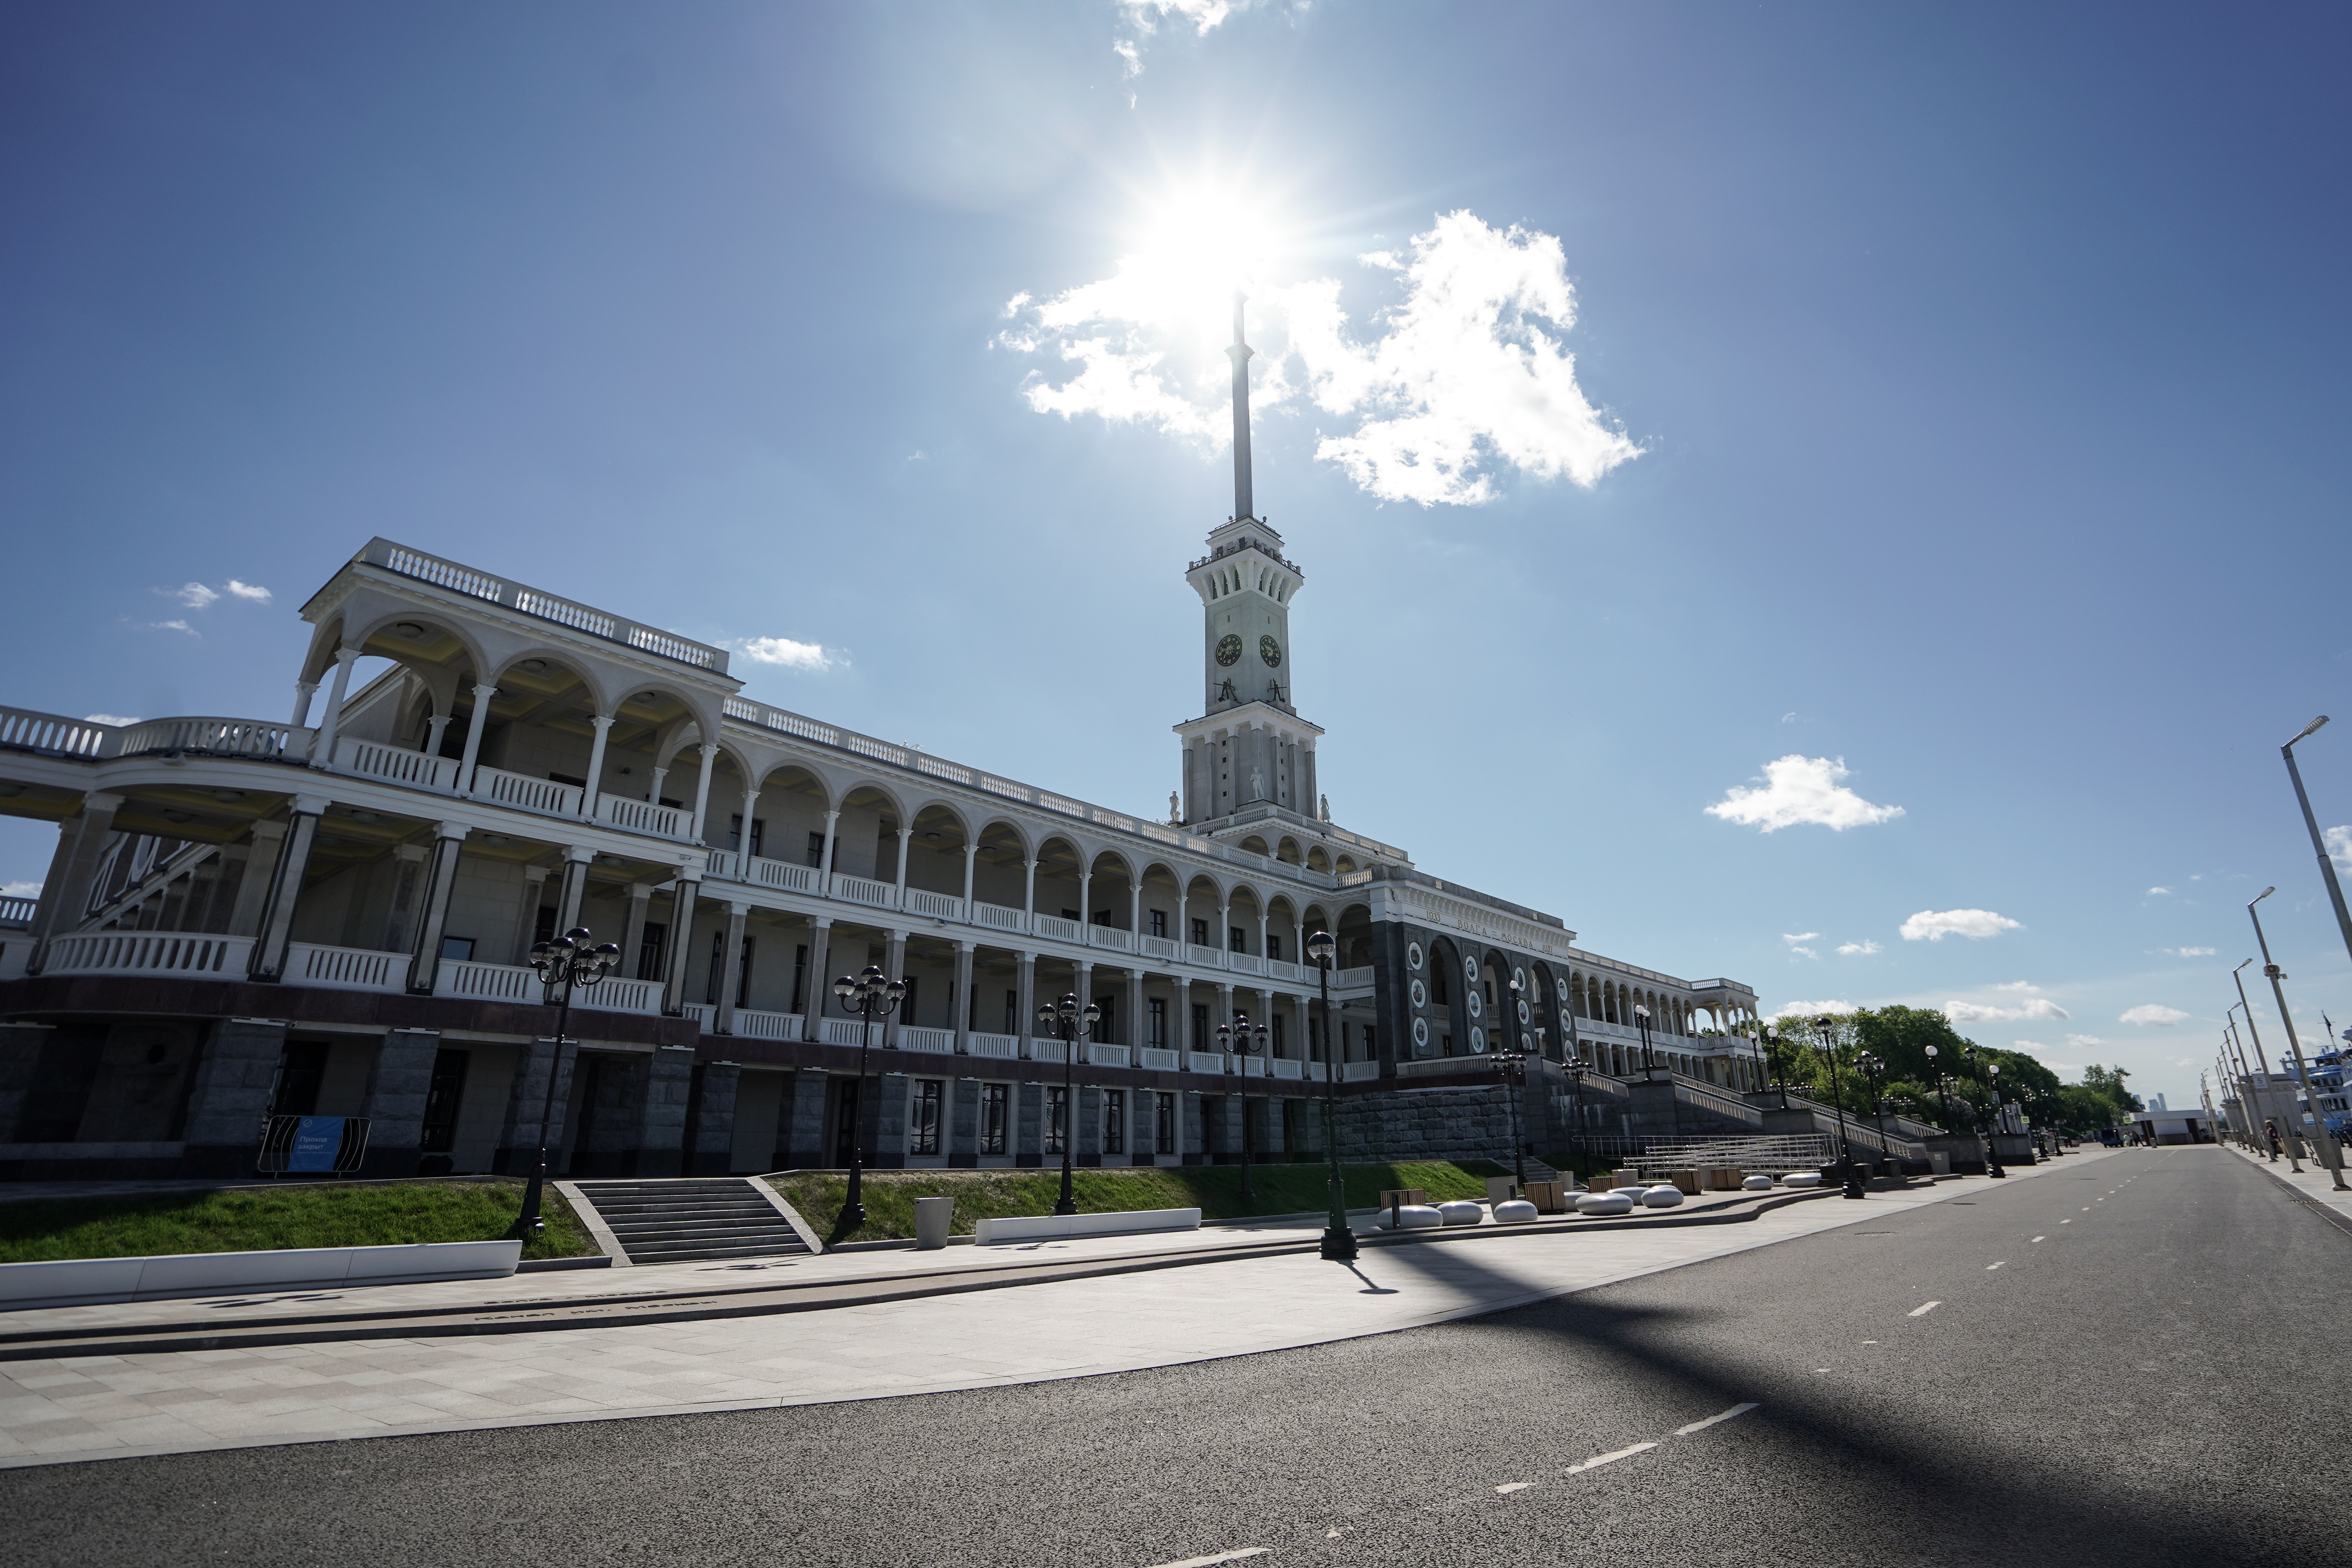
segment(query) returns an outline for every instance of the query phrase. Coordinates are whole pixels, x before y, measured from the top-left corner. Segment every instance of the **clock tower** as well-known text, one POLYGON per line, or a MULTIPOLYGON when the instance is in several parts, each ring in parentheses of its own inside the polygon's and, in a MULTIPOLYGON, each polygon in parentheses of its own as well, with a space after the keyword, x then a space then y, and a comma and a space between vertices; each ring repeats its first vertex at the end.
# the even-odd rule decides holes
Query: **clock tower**
POLYGON ((1191 563, 1186 576, 1203 605, 1204 709, 1202 717, 1174 727, 1183 744, 1185 763, 1180 821, 1188 825, 1219 821, 1262 804, 1312 816, 1316 809, 1314 742, 1324 731, 1299 718, 1291 700, 1295 669, 1287 624, 1290 602, 1304 576, 1282 553, 1282 539, 1254 514, 1247 364, 1254 353, 1244 340, 1243 300, 1236 296, 1232 345, 1235 512, 1208 535, 1209 554, 1191 563))

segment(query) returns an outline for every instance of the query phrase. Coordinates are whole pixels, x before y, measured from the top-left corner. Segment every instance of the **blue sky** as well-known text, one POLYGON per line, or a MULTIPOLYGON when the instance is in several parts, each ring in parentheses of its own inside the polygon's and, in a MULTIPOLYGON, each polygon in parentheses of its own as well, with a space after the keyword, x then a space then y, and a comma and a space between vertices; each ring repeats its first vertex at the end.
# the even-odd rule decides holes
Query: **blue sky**
MULTIPOLYGON (((1214 412, 1219 269, 1245 273, 1260 362, 1257 500, 1307 575, 1294 614, 1295 700, 1327 730, 1320 774, 1341 823, 1408 847, 1425 869, 1559 913, 1598 952, 1791 1001, 1957 1003, 1977 1039, 2132 1068, 2144 1089, 2194 1095, 2260 888, 2298 1011, 2352 1024, 2352 981, 2274 749, 2314 714, 2345 707, 2346 124, 2340 7, 1411 5, 1316 5, 17 6, 0 25, 0 494, 16 577, 5 637, 9 703, 62 713, 283 715, 303 636, 294 607, 378 532, 779 662, 736 661, 752 695, 1129 810, 1157 813, 1176 778, 1171 724, 1198 710, 1197 605, 1181 572, 1232 501, 1214 412), (1708 813, 1786 758, 1775 803, 1849 824, 1708 813), (1100 341, 1109 378, 1072 392, 1074 344, 1100 341)), ((2324 825, 2352 823, 2352 713, 2302 748, 2324 825)), ((0 880, 38 879, 48 835, 0 828, 0 880)))

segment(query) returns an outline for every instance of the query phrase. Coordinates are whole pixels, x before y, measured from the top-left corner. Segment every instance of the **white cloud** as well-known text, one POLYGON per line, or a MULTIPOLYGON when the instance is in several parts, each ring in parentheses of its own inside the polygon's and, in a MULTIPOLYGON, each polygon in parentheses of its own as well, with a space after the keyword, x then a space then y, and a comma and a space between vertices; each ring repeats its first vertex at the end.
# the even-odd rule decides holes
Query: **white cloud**
POLYGON ((141 721, 135 717, 120 716, 103 713, 95 713, 83 716, 86 722, 98 723, 119 727, 124 727, 137 723, 141 721))
POLYGON ((739 640, 730 645, 739 649, 745 658, 755 663, 776 665, 813 671, 819 671, 848 661, 837 652, 829 651, 817 643, 802 642, 783 637, 770 637, 739 640))
POLYGON ((2145 896, 2169 896, 2170 889, 2161 886, 2155 886, 2147 889, 2145 896))
POLYGON ((2218 950, 2210 946, 2189 946, 2155 950, 2161 954, 2183 958, 2189 958, 2215 955, 2218 950))
POLYGON ((2352 873, 2352 826, 2341 826, 2324 829, 2323 839, 2328 852, 2340 871, 2352 873))
POLYGON ((1835 950, 1839 954, 1847 956, 1877 954, 1883 951, 1881 944, 1871 939, 1859 942, 1851 942, 1839 945, 1835 950))
POLYGON ((1958 1000, 1948 1001, 1942 1009, 1949 1020, 1956 1025, 1981 1022, 2010 1022, 2024 1020, 2065 1020, 2071 1016, 2049 998, 2037 996, 2025 999, 2018 1005, 1981 1005, 1958 1000))
POLYGON ((2021 929, 2021 923, 1990 910, 1967 909, 1943 911, 1922 910, 1906 919, 1898 931, 1904 940, 1938 942, 1948 933, 1974 940, 1990 939, 2007 930, 2021 929))
POLYGON ((1823 1015, 1842 1016, 1854 1013, 1860 1010, 1854 1003, 1840 999, 1827 999, 1812 1001, 1795 1001, 1785 1004, 1766 1016, 1774 1019, 1800 1018, 1807 1020, 1823 1015))
POLYGON ((37 898, 45 883, 38 880, 19 880, 0 884, 0 896, 21 898, 37 898))
POLYGON ((1762 787, 1733 786, 1723 801, 1705 808, 1706 813, 1738 824, 1757 826, 1764 833, 1796 825, 1820 825, 1836 830, 1884 822, 1905 814, 1903 807, 1874 805, 1842 784, 1850 774, 1842 759, 1811 758, 1792 752, 1765 764, 1762 787))
POLYGON ((2190 1016, 2189 1013, 2162 1005, 2147 1004, 2128 1008, 2119 1016, 2119 1021, 2126 1025, 2168 1026, 2190 1016))
POLYGON ((2069 1033, 2064 1037, 2065 1044, 2071 1047, 2081 1048, 2101 1047, 2109 1044, 2104 1037, 2088 1035, 2069 1033))
MULTIPOLYGON (((1442 216, 1401 255, 1383 251, 1359 259, 1394 275, 1402 298, 1377 316, 1378 334, 1361 338, 1349 327, 1336 278, 1255 289, 1253 341, 1264 363, 1253 405, 1267 409, 1303 394, 1323 413, 1352 420, 1352 427, 1323 434, 1316 456, 1339 466, 1364 490, 1385 500, 1475 505, 1495 498, 1496 479, 1507 471, 1590 487, 1641 449, 1605 421, 1581 391, 1560 340, 1575 322, 1575 298, 1559 239, 1535 230, 1493 227, 1465 209, 1442 216)), ((1216 449, 1230 440, 1229 372, 1221 352, 1210 357, 1196 343, 1202 258, 1173 249, 1121 257, 1111 277, 1041 300, 1016 294, 1005 312, 1018 323, 997 341, 1018 353, 1052 352, 1078 373, 1059 385, 1034 375, 1024 394, 1035 411, 1139 424, 1216 449), (1194 374, 1178 374, 1171 355, 1194 365, 1194 374)))
POLYGON ((1821 933, 1816 932, 1792 934, 1783 933, 1781 939, 1786 943, 1793 944, 1811 942, 1818 939, 1821 933))
POLYGON ((268 603, 272 597, 271 592, 265 587, 243 583, 231 577, 225 585, 226 592, 236 598, 257 603, 268 603))
POLYGON ((163 596, 173 599, 192 609, 204 609, 216 601, 221 596, 216 591, 201 583, 191 581, 177 588, 159 588, 154 591, 163 596))
POLYGON ((195 637, 201 637, 188 621, 179 618, 144 624, 150 629, 162 629, 176 631, 195 637))

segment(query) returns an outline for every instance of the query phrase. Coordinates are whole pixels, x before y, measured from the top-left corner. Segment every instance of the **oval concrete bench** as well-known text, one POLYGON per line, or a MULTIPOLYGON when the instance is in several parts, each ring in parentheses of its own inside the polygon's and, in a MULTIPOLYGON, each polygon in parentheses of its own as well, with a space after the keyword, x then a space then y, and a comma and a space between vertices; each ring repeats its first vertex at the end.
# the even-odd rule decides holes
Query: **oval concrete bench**
POLYGON ((1507 1200, 1495 1205, 1493 1210, 1494 1218, 1499 1224, 1530 1223, 1538 1219, 1538 1210, 1533 1203, 1523 1200, 1507 1200))
POLYGON ((1816 1171, 1801 1171, 1786 1173, 1780 1179, 1782 1185, 1793 1188, 1813 1188, 1822 1184, 1822 1174, 1816 1171))
POLYGON ((1392 1217, 1401 1216, 1402 1229, 1440 1227, 1444 1222, 1436 1206, 1408 1205, 1396 1208, 1380 1210, 1374 1222, 1376 1228, 1391 1228, 1392 1217))
POLYGON ((1644 1206, 1652 1208, 1667 1208, 1678 1205, 1684 1201, 1685 1194, 1677 1188, 1670 1184, 1660 1184, 1646 1189, 1641 1197, 1644 1206))
POLYGON ((1742 1183, 1743 1191, 1764 1191, 1771 1189, 1775 1183, 1771 1176, 1759 1173, 1747 1176, 1742 1183))
POLYGON ((1449 1201, 1436 1205, 1444 1225, 1449 1226, 1478 1225, 1484 1221, 1486 1210, 1483 1205, 1474 1200, 1462 1199, 1449 1201))
POLYGON ((1590 1193, 1579 1196, 1576 1201, 1576 1208, 1580 1214, 1597 1215, 1622 1215, 1630 1213, 1634 1205, 1631 1196, 1622 1193, 1590 1193))
POLYGON ((1625 1196, 1638 1204, 1644 1193, 1649 1189, 1645 1186, 1637 1184, 1618 1186, 1608 1190, 1617 1194, 1625 1196))

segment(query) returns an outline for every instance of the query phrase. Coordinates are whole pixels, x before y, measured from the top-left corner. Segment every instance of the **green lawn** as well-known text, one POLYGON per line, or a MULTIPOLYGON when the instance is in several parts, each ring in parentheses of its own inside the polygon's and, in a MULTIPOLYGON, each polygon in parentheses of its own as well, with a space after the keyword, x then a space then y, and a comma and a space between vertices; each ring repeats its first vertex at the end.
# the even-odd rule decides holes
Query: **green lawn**
MULTIPOLYGON (((499 1239, 508 1234, 520 1210, 524 1182, 502 1180, 413 1181, 378 1185, 324 1184, 86 1198, 0 1202, 0 1262, 499 1239)), ((543 1191, 544 1234, 523 1248, 525 1258, 590 1255, 598 1251, 551 1184, 543 1191)))
MULTIPOLYGON (((1058 1168, 867 1173, 863 1183, 867 1223, 850 1235, 833 1235, 845 1194, 846 1177, 829 1174, 778 1176, 772 1183, 817 1232, 832 1241, 901 1238, 914 1235, 914 1198, 943 1194, 956 1198, 953 1231, 969 1235, 979 1218, 1048 1215, 1060 1191, 1058 1168)), ((1328 1167, 1319 1164, 1254 1165, 1251 1173, 1256 1201, 1245 1205, 1239 1196, 1240 1170, 1230 1166, 1079 1169, 1074 1173, 1073 1192, 1080 1212, 1097 1213, 1198 1206, 1205 1220, 1318 1211, 1328 1204, 1328 1167)), ((1433 1200, 1485 1195, 1484 1179, 1449 1162, 1409 1162, 1344 1167, 1349 1205, 1369 1208, 1387 1187, 1422 1187, 1433 1200)))

